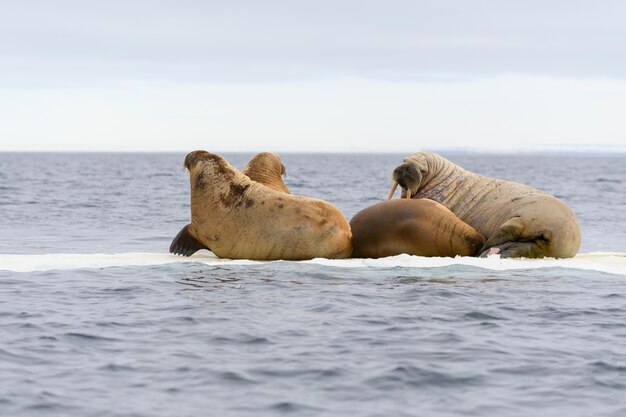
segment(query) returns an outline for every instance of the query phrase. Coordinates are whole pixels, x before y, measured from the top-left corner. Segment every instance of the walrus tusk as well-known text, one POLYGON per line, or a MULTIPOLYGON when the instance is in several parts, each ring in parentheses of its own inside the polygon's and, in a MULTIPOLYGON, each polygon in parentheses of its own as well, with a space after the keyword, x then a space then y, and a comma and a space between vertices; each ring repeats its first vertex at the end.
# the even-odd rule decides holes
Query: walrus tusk
POLYGON ((408 189, 407 188, 405 198, 408 199, 412 198, 411 197, 411 191, 408 189))
POLYGON ((397 180, 396 182, 395 180, 394 183, 388 197, 388 200, 392 199, 393 196, 397 188, 398 184, 397 180))

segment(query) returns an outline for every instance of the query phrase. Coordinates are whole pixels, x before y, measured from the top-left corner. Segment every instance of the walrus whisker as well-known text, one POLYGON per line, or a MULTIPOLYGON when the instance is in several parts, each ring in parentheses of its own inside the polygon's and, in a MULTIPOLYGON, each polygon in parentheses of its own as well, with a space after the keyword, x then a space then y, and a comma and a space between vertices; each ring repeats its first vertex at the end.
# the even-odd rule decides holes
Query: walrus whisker
POLYGON ((392 199, 393 196, 398 186, 398 181, 394 181, 392 188, 388 196, 388 200, 392 199))

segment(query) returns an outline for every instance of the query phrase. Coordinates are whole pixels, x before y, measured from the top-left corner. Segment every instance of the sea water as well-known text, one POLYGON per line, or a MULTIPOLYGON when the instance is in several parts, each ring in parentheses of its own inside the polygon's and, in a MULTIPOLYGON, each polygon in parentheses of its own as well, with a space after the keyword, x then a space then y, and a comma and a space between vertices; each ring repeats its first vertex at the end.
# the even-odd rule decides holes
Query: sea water
MULTIPOLYGON (((220 260, 205 250, 187 259, 166 253, 172 238, 189 220, 189 182, 182 165, 184 154, 0 154, 0 416, 274 416, 625 416, 626 410, 626 160, 625 156, 446 154, 453 161, 474 172, 529 184, 564 200, 578 216, 583 231, 581 254, 569 260, 526 260, 458 258, 423 258, 404 255, 378 260, 315 260, 300 262, 264 262, 220 260)), ((338 206, 348 219, 361 209, 385 198, 391 186, 390 174, 405 155, 284 155, 290 192, 324 199, 338 206)), ((252 154, 226 155, 228 161, 241 169, 252 154)))

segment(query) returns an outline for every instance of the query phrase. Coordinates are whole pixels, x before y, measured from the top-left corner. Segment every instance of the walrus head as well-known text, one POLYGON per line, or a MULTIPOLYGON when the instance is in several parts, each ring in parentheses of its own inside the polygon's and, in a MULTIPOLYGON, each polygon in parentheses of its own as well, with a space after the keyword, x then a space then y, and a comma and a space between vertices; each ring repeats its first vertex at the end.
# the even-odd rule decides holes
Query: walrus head
POLYGON ((216 164, 222 170, 226 169, 228 163, 220 156, 216 154, 213 154, 203 150, 197 150, 191 152, 186 156, 184 161, 184 165, 187 170, 191 172, 195 168, 199 162, 204 161, 210 161, 216 164))
POLYGON ((215 220, 221 218, 217 213, 223 213, 246 204, 248 207, 253 205, 254 201, 245 198, 253 182, 248 177, 232 166, 222 156, 201 150, 188 153, 185 159, 185 166, 189 172, 191 191, 191 205, 192 217, 215 220))
POLYGON ((202 150, 198 150, 190 153, 186 156, 184 163, 185 168, 189 171, 190 177, 192 184, 192 190, 204 191, 209 187, 214 186, 224 180, 228 181, 232 181, 235 176, 234 168, 221 156, 202 150))
POLYGON ((288 193, 290 192, 281 178, 286 175, 286 169, 281 160, 277 155, 267 152, 263 152, 254 156, 248 163, 242 172, 251 179, 277 191, 288 193))
POLYGON ((408 161, 406 160, 394 170, 392 176, 394 183, 387 199, 391 199, 398 185, 400 185, 403 190, 402 195, 405 198, 411 198, 412 195, 416 194, 421 184, 424 174, 414 161, 408 161))

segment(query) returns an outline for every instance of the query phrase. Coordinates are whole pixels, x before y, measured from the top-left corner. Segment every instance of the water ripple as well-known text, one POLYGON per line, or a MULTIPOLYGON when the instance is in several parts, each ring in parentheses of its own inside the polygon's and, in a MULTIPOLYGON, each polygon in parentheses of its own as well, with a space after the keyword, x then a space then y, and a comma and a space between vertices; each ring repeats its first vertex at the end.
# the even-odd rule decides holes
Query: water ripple
POLYGON ((481 375, 461 376, 452 373, 448 373, 425 369, 408 365, 402 365, 386 371, 379 375, 365 381, 366 384, 373 385, 375 388, 383 390, 394 390, 408 385, 417 388, 425 386, 430 388, 445 387, 467 387, 481 383, 483 379, 481 375))
POLYGON ((64 334, 66 336, 70 338, 75 338, 81 340, 92 342, 115 342, 119 341, 119 339, 107 337, 104 336, 91 334, 74 332, 69 332, 64 334))

